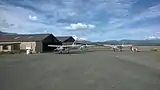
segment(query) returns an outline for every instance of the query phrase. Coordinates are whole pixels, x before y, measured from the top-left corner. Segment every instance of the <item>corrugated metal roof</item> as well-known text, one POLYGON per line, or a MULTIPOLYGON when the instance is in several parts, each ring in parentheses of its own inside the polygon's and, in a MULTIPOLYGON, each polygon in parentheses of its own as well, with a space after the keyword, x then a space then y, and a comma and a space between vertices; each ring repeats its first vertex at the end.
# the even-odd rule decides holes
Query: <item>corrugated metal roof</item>
POLYGON ((72 36, 56 36, 56 37, 59 41, 63 42, 69 39, 70 38, 72 38, 72 36))
POLYGON ((41 41, 48 37, 49 35, 53 35, 51 34, 18 34, 14 35, 0 35, 0 42, 11 42, 24 41, 41 41))
POLYGON ((19 44, 21 43, 11 42, 0 42, 0 45, 4 45, 9 44, 10 45, 15 44, 19 44))

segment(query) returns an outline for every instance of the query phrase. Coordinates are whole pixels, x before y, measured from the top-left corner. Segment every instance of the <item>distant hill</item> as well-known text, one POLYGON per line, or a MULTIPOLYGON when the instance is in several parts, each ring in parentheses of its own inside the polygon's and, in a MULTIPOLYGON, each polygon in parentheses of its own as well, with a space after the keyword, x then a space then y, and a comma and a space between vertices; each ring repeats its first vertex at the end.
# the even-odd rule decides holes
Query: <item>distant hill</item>
POLYGON ((91 44, 92 42, 91 41, 83 40, 79 40, 75 42, 77 43, 75 44, 91 44))
POLYGON ((4 32, 0 31, 0 35, 5 34, 4 32))
POLYGON ((76 44, 88 44, 101 45, 106 44, 117 45, 120 44, 118 45, 125 44, 129 44, 142 46, 140 45, 144 46, 145 45, 149 46, 160 45, 160 39, 154 39, 152 40, 113 40, 101 42, 94 42, 83 40, 76 41, 76 44))
MULTIPOLYGON (((118 40, 120 41, 116 40, 113 40, 101 42, 93 42, 85 40, 79 40, 75 42, 78 44, 93 44, 97 45, 104 44, 113 44, 111 45, 124 44, 122 43, 127 44, 140 45, 151 45, 149 46, 156 45, 160 45, 160 39, 154 39, 152 40, 118 40)), ((9 33, 0 31, 0 35, 4 35, 17 34, 15 33, 9 33)))
POLYGON ((0 31, 0 35, 6 35, 17 34, 15 33, 9 33, 0 31))
POLYGON ((111 45, 124 44, 122 43, 127 44, 140 45, 160 45, 160 39, 155 39, 153 40, 123 40, 117 41, 119 40, 114 40, 102 42, 97 42, 95 43, 104 44, 113 44, 111 45))

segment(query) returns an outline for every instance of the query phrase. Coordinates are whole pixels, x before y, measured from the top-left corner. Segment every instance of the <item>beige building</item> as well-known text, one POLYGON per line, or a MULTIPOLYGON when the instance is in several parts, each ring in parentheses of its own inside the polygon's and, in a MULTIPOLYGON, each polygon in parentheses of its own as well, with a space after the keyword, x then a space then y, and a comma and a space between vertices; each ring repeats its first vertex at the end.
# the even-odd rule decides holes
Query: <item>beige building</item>
POLYGON ((12 42, 14 43, 6 42, 2 42, 4 43, 0 43, 0 52, 20 52, 20 43, 16 43, 12 42))
POLYGON ((44 52, 53 51, 54 48, 51 48, 47 46, 49 45, 53 45, 53 44, 57 45, 61 44, 61 42, 55 38, 52 34, 19 34, 21 35, 17 34, 19 35, 1 35, 0 38, 1 47, 0 48, 0 52, 5 51, 11 51, 13 50, 14 52, 14 47, 16 47, 16 45, 18 49, 18 44, 19 44, 20 51, 23 52, 27 50, 25 49, 29 47, 30 48, 31 48, 33 53, 44 52), (9 44, 6 44, 7 43, 9 44))

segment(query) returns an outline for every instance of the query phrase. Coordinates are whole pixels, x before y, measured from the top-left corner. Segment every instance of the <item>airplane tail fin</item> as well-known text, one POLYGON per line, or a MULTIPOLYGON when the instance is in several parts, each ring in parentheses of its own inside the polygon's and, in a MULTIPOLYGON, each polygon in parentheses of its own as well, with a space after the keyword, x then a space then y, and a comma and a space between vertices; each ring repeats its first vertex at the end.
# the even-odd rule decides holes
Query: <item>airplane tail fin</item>
POLYGON ((122 44, 123 47, 124 43, 124 41, 122 44))

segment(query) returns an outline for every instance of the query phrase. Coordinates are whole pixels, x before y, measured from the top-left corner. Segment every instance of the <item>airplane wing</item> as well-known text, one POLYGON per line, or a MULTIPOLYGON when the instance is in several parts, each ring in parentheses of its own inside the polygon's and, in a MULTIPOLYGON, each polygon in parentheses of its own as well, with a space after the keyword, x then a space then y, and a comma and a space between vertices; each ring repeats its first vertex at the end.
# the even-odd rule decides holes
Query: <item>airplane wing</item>
POLYGON ((104 44, 105 47, 109 47, 113 48, 114 46, 115 45, 110 45, 104 44))
POLYGON ((58 48, 62 46, 60 45, 47 45, 50 47, 54 47, 58 48))
POLYGON ((81 45, 47 45, 50 47, 54 47, 58 48, 61 47, 66 48, 70 48, 79 47, 81 45))
POLYGON ((114 46, 118 47, 122 46, 123 47, 130 47, 134 45, 105 45, 103 46, 110 47, 114 47, 114 46))
POLYGON ((122 45, 122 47, 129 47, 134 46, 129 44, 127 45, 122 45))

